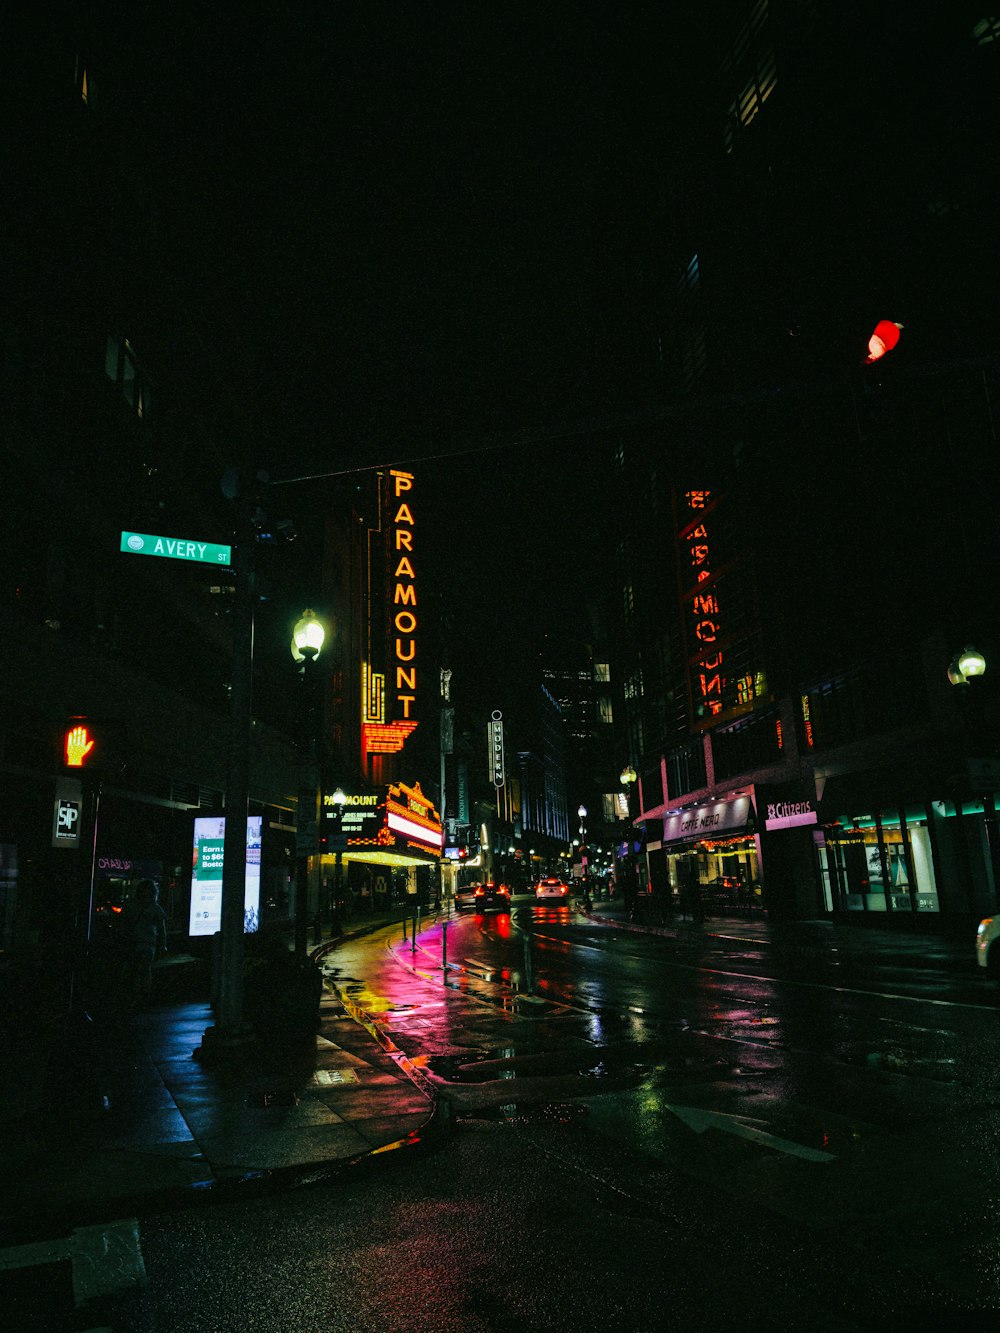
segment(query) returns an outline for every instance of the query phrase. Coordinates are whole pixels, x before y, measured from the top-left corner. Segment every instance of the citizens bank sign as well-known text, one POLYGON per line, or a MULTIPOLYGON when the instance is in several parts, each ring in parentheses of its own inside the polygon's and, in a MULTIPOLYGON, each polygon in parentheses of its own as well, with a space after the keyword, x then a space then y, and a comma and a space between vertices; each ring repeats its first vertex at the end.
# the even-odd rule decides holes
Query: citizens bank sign
POLYGON ((815 825, 818 821, 817 813, 811 800, 797 802, 783 801, 766 803, 765 830, 772 831, 800 826, 815 825))

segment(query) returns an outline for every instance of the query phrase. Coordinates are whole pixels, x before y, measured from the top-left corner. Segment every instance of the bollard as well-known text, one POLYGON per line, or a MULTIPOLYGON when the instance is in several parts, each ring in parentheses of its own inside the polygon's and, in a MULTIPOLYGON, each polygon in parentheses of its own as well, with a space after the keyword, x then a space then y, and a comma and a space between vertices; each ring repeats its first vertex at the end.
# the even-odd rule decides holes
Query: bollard
POLYGON ((404 912, 402 920, 402 939, 404 943, 408 937, 407 920, 407 915, 404 907, 404 912))
POLYGON ((447 942, 448 922, 446 919, 442 925, 442 971, 446 973, 447 969, 447 942))
POLYGON ((524 937, 524 983, 523 987, 524 993, 529 995, 533 993, 532 959, 531 948, 531 937, 527 933, 524 937))

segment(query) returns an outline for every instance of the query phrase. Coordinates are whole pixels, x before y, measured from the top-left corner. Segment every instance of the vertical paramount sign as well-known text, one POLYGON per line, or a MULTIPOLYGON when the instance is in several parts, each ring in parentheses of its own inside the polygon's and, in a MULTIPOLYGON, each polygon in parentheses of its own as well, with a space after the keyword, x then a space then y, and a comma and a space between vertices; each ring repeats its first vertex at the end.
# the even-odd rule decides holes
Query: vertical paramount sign
POLYGON ((392 530, 393 574, 393 603, 395 694, 401 717, 409 721, 416 694, 416 646, 415 635, 417 628, 415 575, 412 561, 414 521, 409 499, 413 484, 412 474, 391 470, 390 475, 395 510, 392 530))
POLYGON ((415 523, 412 505, 413 474, 392 469, 380 482, 385 488, 383 525, 378 526, 386 562, 384 583, 374 578, 371 583, 385 588, 383 595, 369 603, 369 650, 362 671, 362 743, 365 754, 397 754, 418 724, 414 715, 417 695, 416 635, 418 630, 417 591, 413 556, 415 523), (388 642, 382 643, 378 627, 384 624, 388 642), (388 599, 387 607, 381 606, 384 598, 388 599))
POLYGON ((692 490, 684 492, 681 510, 681 529, 678 535, 680 554, 679 566, 688 657, 688 679, 694 725, 706 725, 723 710, 723 694, 725 685, 721 614, 718 592, 718 566, 711 527, 712 492, 705 490, 692 490))

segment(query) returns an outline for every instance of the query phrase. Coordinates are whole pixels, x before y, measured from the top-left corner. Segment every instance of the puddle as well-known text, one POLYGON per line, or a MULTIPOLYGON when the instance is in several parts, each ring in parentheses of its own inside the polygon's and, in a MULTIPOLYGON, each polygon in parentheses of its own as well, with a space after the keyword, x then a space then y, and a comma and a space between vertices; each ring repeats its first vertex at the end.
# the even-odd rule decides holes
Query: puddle
POLYGON ((496 1051, 430 1056, 426 1062, 426 1067, 445 1082, 455 1084, 482 1084, 506 1079, 527 1081, 535 1077, 551 1077, 578 1078, 607 1084, 615 1089, 638 1086, 656 1070, 664 1068, 661 1064, 623 1059, 618 1063, 606 1058, 594 1059, 581 1051, 575 1055, 529 1054, 517 1057, 510 1047, 496 1051))

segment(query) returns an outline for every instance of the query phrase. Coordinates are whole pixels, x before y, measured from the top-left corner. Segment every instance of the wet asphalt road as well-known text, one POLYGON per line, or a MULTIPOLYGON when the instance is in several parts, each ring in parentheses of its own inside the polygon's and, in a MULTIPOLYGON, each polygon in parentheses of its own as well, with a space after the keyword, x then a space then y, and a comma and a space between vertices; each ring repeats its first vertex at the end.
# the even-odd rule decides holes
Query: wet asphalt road
POLYGON ((413 942, 358 946, 335 959, 341 983, 359 1002, 380 1013, 401 1049, 425 1066, 456 1113, 516 1119, 569 1103, 601 1140, 647 1160, 676 1166, 703 1181, 831 1237, 862 1236, 882 1261, 951 1285, 984 1308, 1000 1309, 996 1276, 1000 1082, 1000 1010, 996 988, 975 968, 971 940, 966 954, 929 936, 891 941, 865 931, 776 930, 767 946, 730 924, 695 941, 632 933, 587 921, 577 911, 537 907, 522 899, 510 918, 468 916, 448 924, 447 1004, 442 1003, 441 926, 433 923, 413 942))
POLYGON ((915 940, 900 951, 793 935, 766 948, 729 927, 695 943, 600 927, 577 915, 518 903, 511 919, 469 917, 449 922, 446 971, 439 921, 404 943, 398 927, 344 943, 326 960, 330 978, 373 1014, 436 1087, 448 1116, 425 1141, 291 1194, 138 1219, 148 1285, 99 1313, 107 1327, 142 1330, 314 1329, 447 1330, 716 1328, 869 1329, 993 1328, 998 1318, 1000 1076, 995 1058, 1000 1010, 990 984, 932 941, 915 940))
POLYGON ((152 1333, 200 1333, 204 1330, 336 1330, 378 1333, 521 1333, 525 1330, 784 1329, 920 1329, 974 1326, 961 1297, 883 1263, 875 1263, 862 1236, 817 1236, 757 1205, 734 1206, 728 1195, 665 1163, 641 1159, 604 1140, 584 1115, 560 1119, 462 1119, 443 1143, 384 1159, 338 1182, 249 1204, 142 1220, 141 1235, 149 1285, 140 1295, 108 1312, 110 1326, 152 1333))

